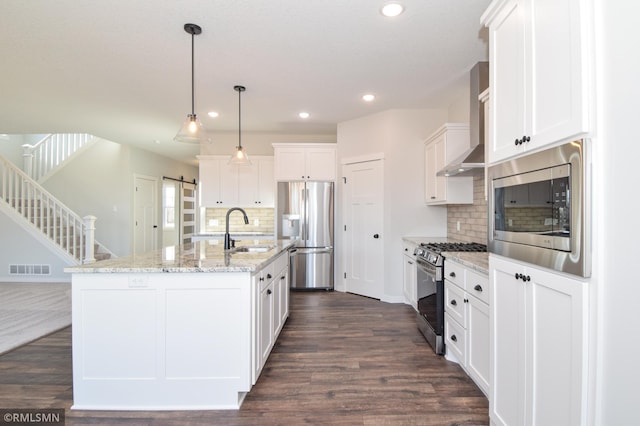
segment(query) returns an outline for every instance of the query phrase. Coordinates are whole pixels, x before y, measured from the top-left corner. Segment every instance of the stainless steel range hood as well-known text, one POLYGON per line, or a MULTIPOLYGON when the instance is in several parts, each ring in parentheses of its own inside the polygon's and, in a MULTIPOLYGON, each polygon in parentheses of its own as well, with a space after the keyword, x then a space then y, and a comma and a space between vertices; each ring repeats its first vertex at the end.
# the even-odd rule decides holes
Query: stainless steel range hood
POLYGON ((436 174, 439 176, 471 176, 484 172, 484 108, 479 99, 479 95, 489 87, 489 62, 479 62, 470 70, 470 118, 469 122, 470 136, 470 148, 462 155, 446 166, 436 174))

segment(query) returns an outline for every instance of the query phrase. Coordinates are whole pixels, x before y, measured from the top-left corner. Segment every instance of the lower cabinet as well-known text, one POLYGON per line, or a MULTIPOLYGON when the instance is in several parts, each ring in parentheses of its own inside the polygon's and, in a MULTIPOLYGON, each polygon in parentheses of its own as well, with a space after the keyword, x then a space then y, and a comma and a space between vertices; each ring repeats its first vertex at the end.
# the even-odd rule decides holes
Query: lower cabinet
POLYGON ((454 261, 448 259, 445 263, 445 332, 446 358, 459 363, 482 391, 488 396, 489 392, 490 362, 490 329, 488 297, 489 288, 488 277, 464 266, 454 261))
POLYGON ((588 309, 587 282, 572 278, 491 254, 490 258, 491 296, 490 325, 492 354, 491 360, 492 372, 490 403, 490 418, 494 425, 580 425, 586 423, 587 367, 587 322, 588 309))
POLYGON ((256 304, 254 325, 253 376, 253 384, 255 384, 282 328, 289 314, 289 290, 288 263, 289 257, 288 252, 284 252, 272 262, 262 269, 254 274, 252 281, 254 288, 256 304))
POLYGON ((417 311, 417 277, 416 256, 414 252, 416 245, 403 241, 403 252, 402 256, 403 266, 403 291, 406 303, 410 304, 417 311))

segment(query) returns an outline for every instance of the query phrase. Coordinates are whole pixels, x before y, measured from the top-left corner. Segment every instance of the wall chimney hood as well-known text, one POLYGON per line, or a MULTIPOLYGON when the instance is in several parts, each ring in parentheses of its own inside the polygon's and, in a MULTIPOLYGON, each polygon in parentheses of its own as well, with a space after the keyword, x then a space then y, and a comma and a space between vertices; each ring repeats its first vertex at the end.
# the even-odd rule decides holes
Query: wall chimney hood
POLYGON ((479 62, 470 70, 470 119, 469 123, 470 135, 470 148, 462 155, 446 166, 436 174, 439 176, 472 176, 478 174, 484 173, 484 132, 484 108, 479 99, 479 95, 487 89, 489 85, 489 62, 479 62))

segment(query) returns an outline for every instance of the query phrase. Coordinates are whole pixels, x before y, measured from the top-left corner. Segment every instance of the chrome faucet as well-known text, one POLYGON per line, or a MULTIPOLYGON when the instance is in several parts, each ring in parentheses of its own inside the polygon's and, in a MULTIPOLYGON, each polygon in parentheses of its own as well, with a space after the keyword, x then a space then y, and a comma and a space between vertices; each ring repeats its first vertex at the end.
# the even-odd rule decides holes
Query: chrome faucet
POLYGON ((229 217, 231 212, 235 210, 241 211, 243 213, 244 219, 245 224, 249 224, 249 220, 247 215, 245 211, 241 208, 237 207, 233 207, 228 210, 226 214, 226 227, 224 241, 224 250, 228 250, 233 247, 235 247, 235 240, 230 238, 229 229, 229 217))

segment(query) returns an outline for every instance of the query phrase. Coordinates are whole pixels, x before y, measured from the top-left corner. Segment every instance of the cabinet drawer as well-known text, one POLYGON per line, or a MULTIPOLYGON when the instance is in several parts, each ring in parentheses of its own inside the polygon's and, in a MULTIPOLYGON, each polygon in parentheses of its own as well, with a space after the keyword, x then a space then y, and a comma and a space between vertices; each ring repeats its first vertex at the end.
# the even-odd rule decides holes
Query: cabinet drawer
POLYGON ((464 293, 462 289, 451 283, 449 281, 445 281, 445 312, 452 316, 455 320, 463 326, 466 324, 465 317, 465 312, 464 293))
POLYGON ((466 270, 465 286, 465 290, 470 294, 476 297, 482 301, 488 304, 489 302, 489 282, 488 277, 480 273, 470 270, 466 270))
POLYGON ((453 355, 457 358, 461 365, 466 365, 466 361, 465 357, 466 353, 466 331, 447 313, 445 313, 445 345, 449 355, 453 355))
POLYGON ((465 272, 465 268, 460 264, 456 262, 450 261, 445 261, 444 266, 444 278, 452 282, 457 285, 463 289, 464 288, 465 272))
POLYGON ((258 281, 260 285, 260 291, 264 290, 274 279, 275 275, 275 262, 271 262, 271 263, 262 269, 258 274, 258 281))

